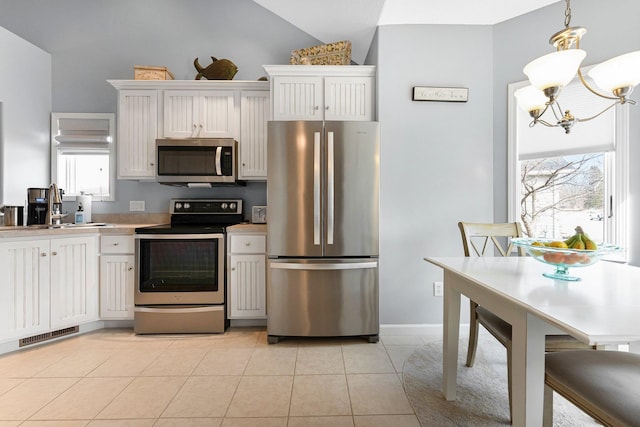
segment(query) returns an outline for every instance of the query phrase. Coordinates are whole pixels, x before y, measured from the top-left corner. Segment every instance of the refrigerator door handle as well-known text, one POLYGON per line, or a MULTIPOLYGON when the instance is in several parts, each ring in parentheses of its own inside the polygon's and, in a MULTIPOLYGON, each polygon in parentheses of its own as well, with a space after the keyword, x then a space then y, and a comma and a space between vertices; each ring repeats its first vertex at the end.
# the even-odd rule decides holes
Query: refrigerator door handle
POLYGON ((363 269, 378 268, 378 262, 376 261, 354 262, 338 263, 307 263, 285 262, 276 262, 272 261, 270 264, 270 268, 274 269, 297 270, 340 270, 363 269))
POLYGON ((327 170, 327 245, 334 245, 335 206, 334 204, 335 188, 334 145, 334 132, 327 132, 327 141, 328 145, 327 150, 328 161, 327 170))
POLYGON ((320 172, 320 159, 321 161, 320 152, 320 132, 314 132, 314 161, 313 165, 314 169, 313 174, 314 174, 313 193, 314 200, 313 204, 314 206, 313 211, 314 245, 320 245, 320 172))
POLYGON ((215 164, 216 171, 216 175, 222 175, 221 158, 222 151, 222 147, 216 147, 215 164))

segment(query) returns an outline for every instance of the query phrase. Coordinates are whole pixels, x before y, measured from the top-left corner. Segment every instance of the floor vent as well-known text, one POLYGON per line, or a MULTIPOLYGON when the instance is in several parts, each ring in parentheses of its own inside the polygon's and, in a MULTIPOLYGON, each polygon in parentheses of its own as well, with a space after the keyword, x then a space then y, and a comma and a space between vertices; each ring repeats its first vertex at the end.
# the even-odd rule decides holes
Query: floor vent
POLYGON ((74 326, 66 328, 54 331, 36 335, 30 337, 24 338, 19 340, 19 347, 23 347, 25 346, 34 344, 48 340, 71 334, 79 332, 79 326, 74 326))

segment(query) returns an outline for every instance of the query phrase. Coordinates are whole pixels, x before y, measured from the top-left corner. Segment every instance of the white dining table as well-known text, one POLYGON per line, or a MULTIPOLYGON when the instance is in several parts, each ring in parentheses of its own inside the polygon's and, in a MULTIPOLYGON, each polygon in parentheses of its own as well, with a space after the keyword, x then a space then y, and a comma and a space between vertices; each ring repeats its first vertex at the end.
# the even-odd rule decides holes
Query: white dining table
POLYGON ((543 272, 554 272, 554 267, 527 257, 425 257, 425 261, 444 269, 443 364, 443 378, 442 391, 447 400, 456 400, 457 370, 461 293, 488 309, 512 325, 512 422, 514 426, 543 426, 545 334, 569 334, 585 343, 596 345, 618 344, 640 340, 640 268, 621 263, 602 261, 590 266, 570 268, 569 273, 583 280, 572 282, 543 278, 543 272))

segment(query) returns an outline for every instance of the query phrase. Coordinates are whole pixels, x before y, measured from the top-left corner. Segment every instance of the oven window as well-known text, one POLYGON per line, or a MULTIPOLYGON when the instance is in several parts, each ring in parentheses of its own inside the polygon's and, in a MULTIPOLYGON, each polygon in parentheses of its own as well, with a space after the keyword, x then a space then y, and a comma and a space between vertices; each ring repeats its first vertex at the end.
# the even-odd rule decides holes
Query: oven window
POLYGON ((219 239, 141 239, 139 257, 140 292, 188 292, 217 291, 223 284, 218 281, 220 270, 224 267, 218 264, 218 251, 219 239))

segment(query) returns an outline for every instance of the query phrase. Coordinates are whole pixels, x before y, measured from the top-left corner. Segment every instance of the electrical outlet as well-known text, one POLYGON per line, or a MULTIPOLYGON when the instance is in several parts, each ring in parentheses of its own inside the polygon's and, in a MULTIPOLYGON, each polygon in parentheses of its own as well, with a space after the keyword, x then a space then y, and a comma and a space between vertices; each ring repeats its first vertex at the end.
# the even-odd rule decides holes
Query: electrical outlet
POLYGON ((442 297, 443 295, 443 282, 441 282, 435 281, 437 282, 433 282, 433 295, 438 297, 442 297))
POLYGON ((138 211, 140 212, 145 211, 145 201, 130 201, 130 211, 138 211))

